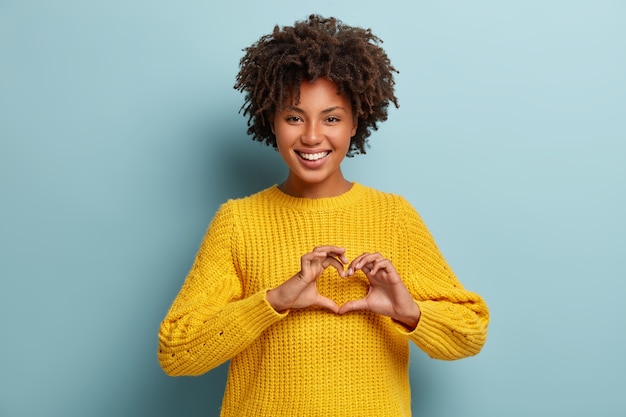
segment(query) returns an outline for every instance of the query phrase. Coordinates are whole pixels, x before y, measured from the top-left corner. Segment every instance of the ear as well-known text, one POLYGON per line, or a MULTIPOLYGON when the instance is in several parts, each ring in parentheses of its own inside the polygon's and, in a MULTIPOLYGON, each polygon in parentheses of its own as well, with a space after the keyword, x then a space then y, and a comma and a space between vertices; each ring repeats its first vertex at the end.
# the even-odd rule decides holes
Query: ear
POLYGON ((351 133, 351 137, 354 137, 356 133, 358 126, 358 118, 356 117, 354 117, 353 123, 353 127, 351 133))
POLYGON ((268 120, 271 130, 271 132, 275 135, 276 135, 275 131, 274 120, 274 114, 269 114, 268 116, 268 120))

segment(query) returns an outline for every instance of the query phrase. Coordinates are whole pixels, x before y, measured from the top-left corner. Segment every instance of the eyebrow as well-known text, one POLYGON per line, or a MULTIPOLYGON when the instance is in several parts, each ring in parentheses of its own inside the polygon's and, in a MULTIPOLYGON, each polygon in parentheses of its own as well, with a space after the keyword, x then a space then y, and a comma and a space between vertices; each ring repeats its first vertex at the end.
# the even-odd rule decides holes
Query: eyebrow
MULTIPOLYGON (((327 114, 333 112, 337 110, 341 110, 346 111, 342 106, 334 106, 329 108, 322 110, 320 114, 327 114)), ((306 113, 302 109, 296 106, 291 105, 285 108, 286 111, 294 111, 298 113, 302 114, 306 113)))

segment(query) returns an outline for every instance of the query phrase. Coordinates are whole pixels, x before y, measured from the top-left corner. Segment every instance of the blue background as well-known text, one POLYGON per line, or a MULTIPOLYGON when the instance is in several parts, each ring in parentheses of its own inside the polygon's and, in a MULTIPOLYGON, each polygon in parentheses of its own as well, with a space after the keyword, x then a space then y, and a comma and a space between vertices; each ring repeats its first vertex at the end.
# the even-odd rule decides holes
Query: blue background
POLYGON ((433 361, 413 347, 411 369, 414 414, 420 416, 626 416, 626 319, 624 254, 626 247, 626 3, 619 1, 361 1, 109 1, 105 2, 0 0, 0 318, 0 416, 217 416, 225 379, 225 366, 197 378, 169 378, 160 369, 156 360, 157 328, 180 287, 210 219, 220 203, 281 181, 286 173, 278 154, 246 137, 246 120, 238 113, 243 97, 232 88, 242 50, 276 25, 290 24, 312 12, 336 16, 353 25, 372 27, 398 69, 397 91, 401 106, 372 137, 369 153, 344 162, 347 178, 404 196, 419 210, 463 284, 485 296, 493 313, 488 342, 480 356, 456 362, 433 361))

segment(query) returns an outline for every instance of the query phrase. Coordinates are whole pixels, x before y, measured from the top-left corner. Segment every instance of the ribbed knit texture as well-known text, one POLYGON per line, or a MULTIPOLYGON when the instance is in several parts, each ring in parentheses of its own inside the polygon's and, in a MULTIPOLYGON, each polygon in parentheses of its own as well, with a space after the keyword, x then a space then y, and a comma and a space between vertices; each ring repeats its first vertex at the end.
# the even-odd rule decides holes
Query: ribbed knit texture
MULTIPOLYGON (((479 295, 464 289, 440 253, 433 239, 417 213, 403 197, 377 191, 355 183, 349 192, 337 197, 318 199, 294 198, 283 193, 275 186, 243 199, 230 200, 220 207, 207 232, 188 277, 161 326, 159 337, 159 362, 169 375, 200 375, 231 359, 221 416, 279 417, 411 416, 408 376, 409 339, 431 357, 448 360, 457 359, 478 353, 485 342, 489 317, 487 306, 479 295), (340 316, 320 308, 292 310, 279 315, 265 300, 266 291, 279 285, 300 270, 300 256, 321 245, 346 247, 348 260, 366 252, 378 252, 391 260, 423 312, 419 324, 412 333, 386 317, 367 312, 355 312, 340 316)), ((352 277, 342 279, 331 266, 318 280, 318 291, 341 305, 350 300, 364 297, 368 288, 367 278, 360 272, 352 277)))

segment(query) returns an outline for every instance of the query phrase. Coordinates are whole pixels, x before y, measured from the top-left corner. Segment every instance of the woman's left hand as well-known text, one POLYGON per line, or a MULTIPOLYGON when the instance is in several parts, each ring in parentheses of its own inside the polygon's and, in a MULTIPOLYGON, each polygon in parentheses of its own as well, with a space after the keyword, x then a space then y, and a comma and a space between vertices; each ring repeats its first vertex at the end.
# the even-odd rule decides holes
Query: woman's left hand
POLYGON ((352 261, 345 272, 346 279, 358 270, 363 271, 369 282, 369 289, 367 295, 362 299, 350 301, 340 307, 339 314, 344 314, 352 311, 365 310, 387 316, 400 323, 412 330, 417 326, 421 313, 418 306, 389 259, 384 258, 380 253, 364 253, 352 261))

